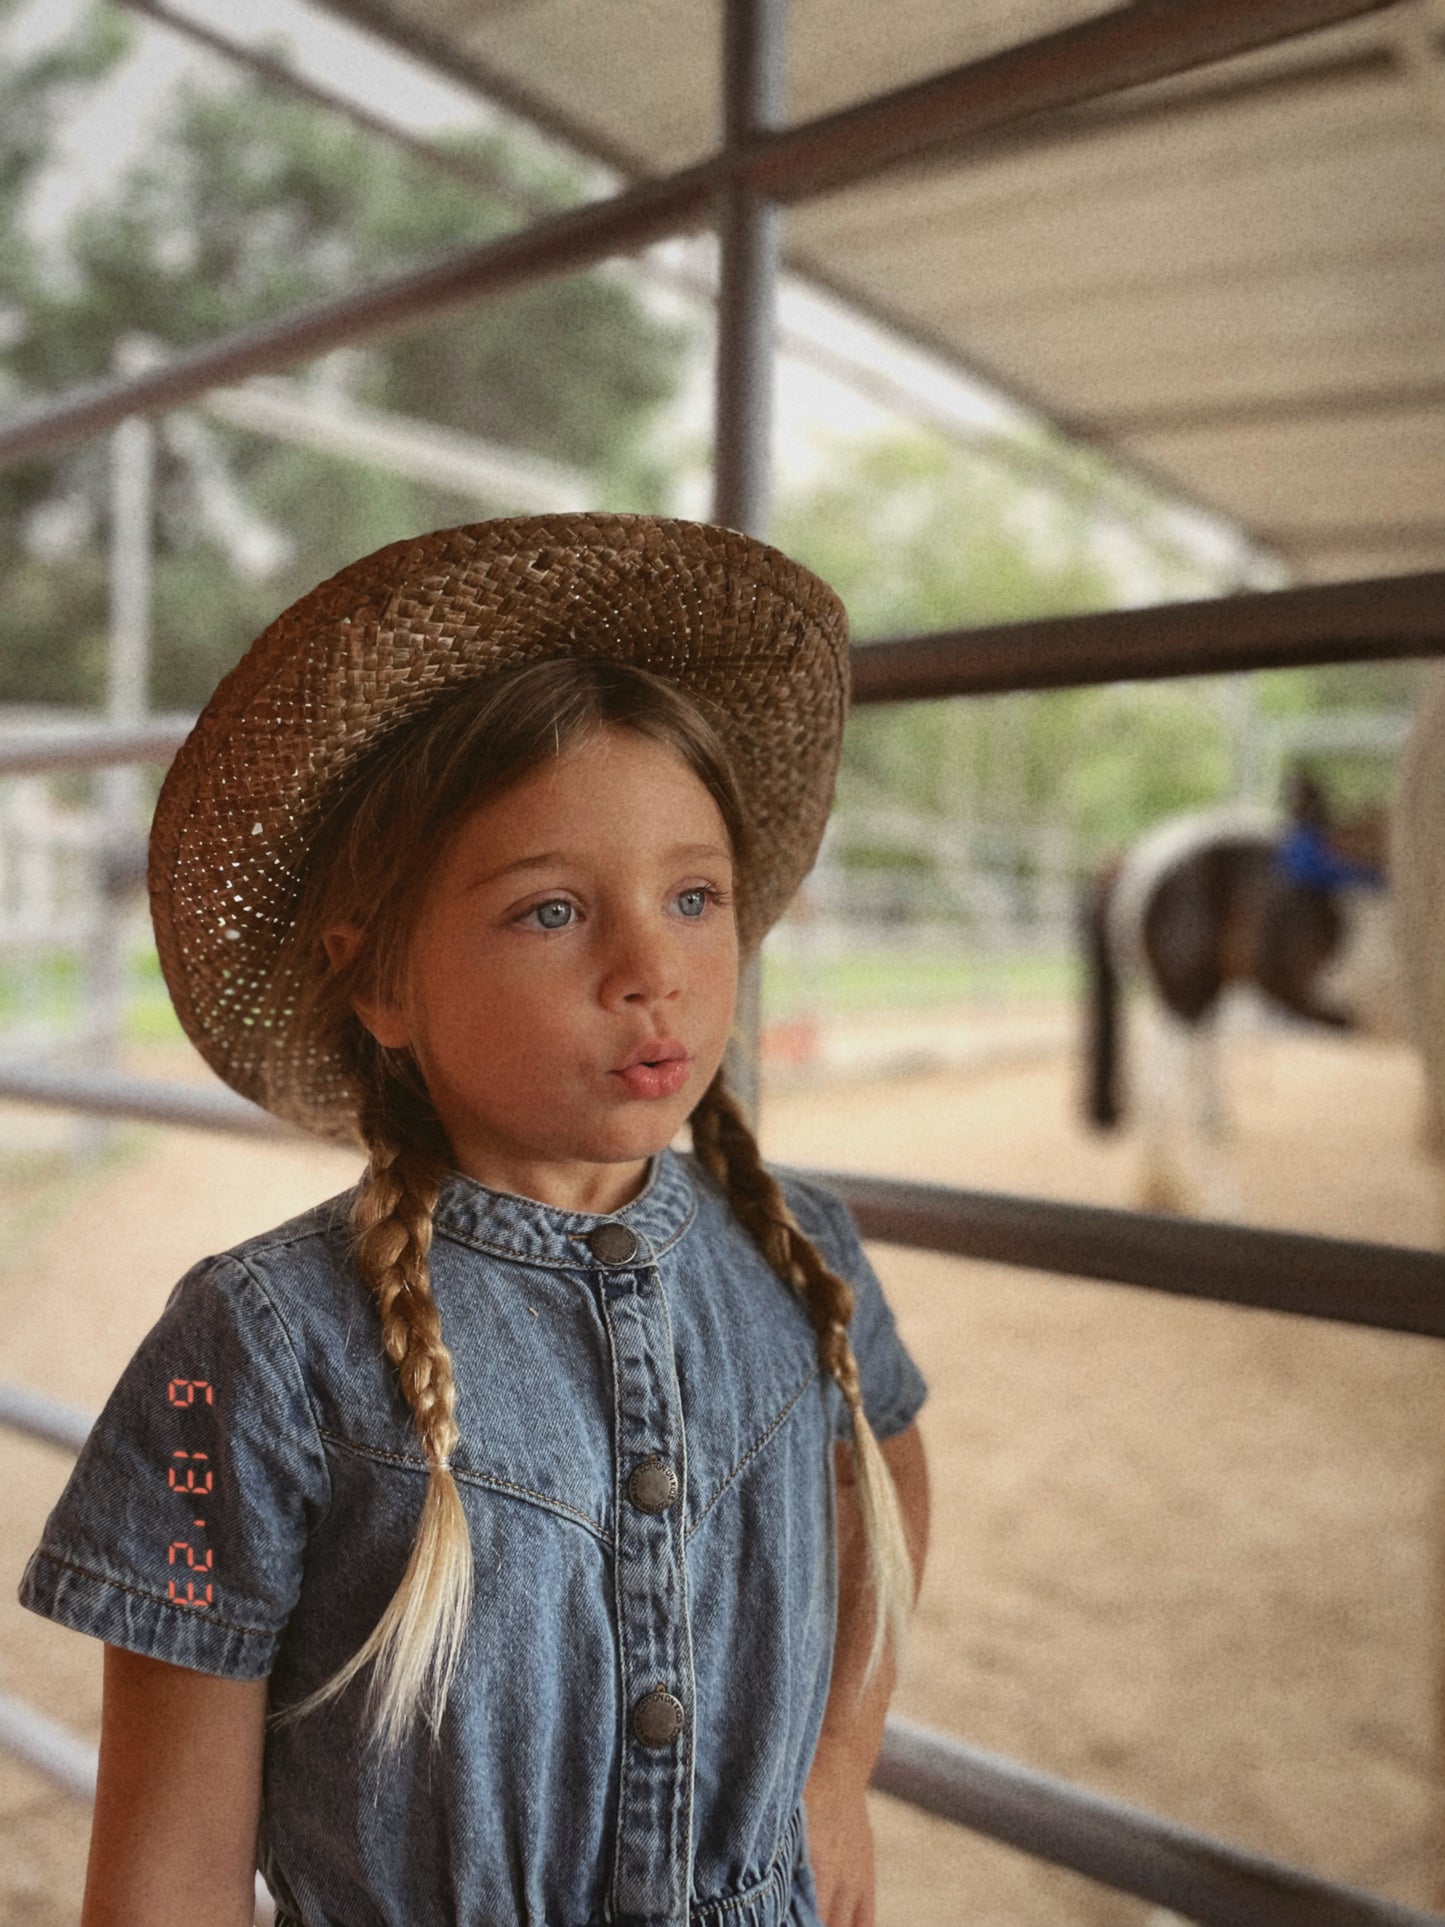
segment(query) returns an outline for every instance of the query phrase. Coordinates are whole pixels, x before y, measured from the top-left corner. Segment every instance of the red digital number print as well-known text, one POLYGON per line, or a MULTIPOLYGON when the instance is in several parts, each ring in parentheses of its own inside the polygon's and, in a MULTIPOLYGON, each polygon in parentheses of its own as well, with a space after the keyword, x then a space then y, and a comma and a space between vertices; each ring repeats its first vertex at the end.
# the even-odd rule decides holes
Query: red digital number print
POLYGON ((208 1405, 213 1404, 212 1388, 208 1381, 179 1378, 174 1378, 169 1382, 168 1393, 169 1402, 174 1406, 188 1407, 194 1404, 197 1391, 204 1391, 205 1401, 208 1405), (183 1388, 185 1396, 177 1396, 177 1387, 183 1388))
MULTIPOLYGON (((184 1482, 177 1478, 177 1469, 174 1465, 168 1468, 168 1479, 171 1490, 191 1494, 209 1494, 213 1488, 213 1473, 208 1469, 201 1475, 205 1481, 204 1485, 196 1483, 196 1467, 188 1464, 184 1469, 184 1482)), ((208 1455, 201 1452, 192 1453, 178 1450, 172 1453, 172 1459, 185 1460, 208 1461, 208 1455)))
MULTIPOLYGON (((173 1463, 167 1468, 169 1490, 184 1496, 206 1496, 213 1492, 213 1476, 207 1452, 176 1449, 171 1455, 173 1463)), ((213 1388, 208 1380, 179 1377, 170 1379, 166 1396, 171 1407, 194 1408, 203 1398, 206 1406, 214 1406, 213 1388)), ((200 1591, 195 1577, 179 1581, 173 1577, 168 1581, 168 1597, 171 1602, 194 1607, 210 1607, 214 1602, 212 1583, 208 1579, 200 1591)), ((173 1540, 168 1549, 168 1565, 176 1567, 179 1553, 184 1554, 184 1563, 191 1574, 210 1574, 214 1557, 208 1547, 200 1557, 189 1540, 173 1540)), ((204 1530, 205 1521, 197 1516, 191 1522, 194 1527, 204 1530)))
MULTIPOLYGON (((204 1598, 196 1597, 196 1585, 194 1580, 186 1580, 184 1596, 178 1589, 176 1579, 169 1581, 168 1597, 172 1602, 198 1606, 210 1606, 213 1602, 212 1585, 208 1582, 205 1587, 204 1598)), ((192 1572, 210 1572, 212 1568, 212 1551, 206 1548, 203 1561, 198 1563, 193 1548, 188 1541, 176 1541, 171 1544, 168 1554, 169 1563, 175 1566, 178 1549, 184 1552, 187 1565, 192 1572)))

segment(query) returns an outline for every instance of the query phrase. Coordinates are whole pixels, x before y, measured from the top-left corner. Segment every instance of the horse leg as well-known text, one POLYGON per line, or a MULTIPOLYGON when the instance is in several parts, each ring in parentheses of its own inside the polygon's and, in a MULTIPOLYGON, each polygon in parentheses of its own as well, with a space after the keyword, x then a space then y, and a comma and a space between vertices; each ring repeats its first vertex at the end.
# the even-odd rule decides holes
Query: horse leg
POLYGON ((1119 1055, 1120 1041, 1120 978, 1110 930, 1111 901, 1118 865, 1094 878, 1080 905, 1079 925, 1084 995, 1084 1110, 1087 1123, 1100 1130, 1117 1127, 1121 1116, 1119 1055))
POLYGON ((1221 1022, 1207 1018, 1197 1027, 1199 1040, 1196 1060, 1199 1100, 1199 1115, 1203 1134, 1211 1144, 1220 1145, 1230 1136, 1231 1120, 1224 1087, 1224 1040, 1221 1022))
POLYGON ((1211 1016, 1192 1027, 1188 1044, 1187 1091, 1190 1138, 1201 1215, 1214 1220, 1237 1220, 1243 1216, 1242 1196, 1234 1165, 1226 1147, 1220 1085, 1222 1042, 1219 1023, 1211 1016))
POLYGON ((1214 1038, 1218 1001, 1225 980, 1222 903, 1225 897, 1217 852, 1205 849, 1182 861, 1159 882, 1143 916, 1143 947, 1158 1003, 1149 1098, 1152 1118, 1142 1191, 1147 1209, 1194 1213, 1220 1189, 1216 1176, 1206 1166, 1205 1147, 1218 1137, 1221 1113, 1214 1038))
POLYGON ((1196 1179, 1189 1152, 1192 1107, 1190 1066, 1198 1027, 1179 1018, 1165 1006, 1157 1005, 1153 1015, 1141 1089, 1142 1167, 1139 1190, 1142 1209, 1173 1214, 1188 1214, 1197 1209, 1196 1179))

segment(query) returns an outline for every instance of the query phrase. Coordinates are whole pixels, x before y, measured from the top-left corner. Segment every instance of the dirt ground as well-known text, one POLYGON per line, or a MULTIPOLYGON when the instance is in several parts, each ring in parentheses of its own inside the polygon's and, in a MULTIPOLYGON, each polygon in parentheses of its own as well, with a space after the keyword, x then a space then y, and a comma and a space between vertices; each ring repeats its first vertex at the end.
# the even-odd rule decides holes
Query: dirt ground
MULTIPOLYGON (((932 1393, 921 1419, 933 1473, 931 1558, 897 1711, 1285 1860, 1424 1906, 1445 1899, 1430 1877, 1440 1789, 1434 1720, 1445 1538, 1445 1350, 1425 1342, 878 1247, 871 1252, 932 1393)), ((126 1128, 89 1169, 75 1169, 43 1120, 0 1115, 0 1375, 95 1410, 188 1264, 352 1181, 350 1156, 187 1133, 126 1128)), ((1073 1065, 1038 1046, 1030 1055, 774 1090, 765 1105, 764 1150, 776 1159, 1113 1204, 1133 1203, 1138 1146, 1086 1138, 1073 1121, 1073 1065)), ((1416 1066, 1401 1048, 1277 1033, 1233 1038, 1230 1067, 1245 1214, 1255 1222, 1423 1246, 1437 1235, 1440 1182, 1419 1146, 1416 1066)), ((882 1927, 1144 1927, 1149 1909, 873 1795, 882 1927)), ((0 1692, 22 1695, 93 1742, 99 1733, 101 1648, 19 1609, 14 1588, 67 1471, 62 1453, 6 1436, 0 1692)), ((31 1772, 0 1758, 0 1923, 68 1927, 78 1919, 89 1816, 31 1772)))

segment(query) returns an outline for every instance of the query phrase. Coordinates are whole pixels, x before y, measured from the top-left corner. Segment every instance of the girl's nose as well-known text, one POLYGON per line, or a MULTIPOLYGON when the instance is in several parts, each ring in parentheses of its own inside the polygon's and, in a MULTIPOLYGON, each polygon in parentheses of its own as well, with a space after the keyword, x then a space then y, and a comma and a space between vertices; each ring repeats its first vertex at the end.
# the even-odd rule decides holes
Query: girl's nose
POLYGON ((645 1004, 663 1001, 676 993, 680 986, 677 952, 668 932, 654 925, 650 927, 638 921, 619 925, 610 949, 604 980, 604 997, 607 1002, 645 1004))

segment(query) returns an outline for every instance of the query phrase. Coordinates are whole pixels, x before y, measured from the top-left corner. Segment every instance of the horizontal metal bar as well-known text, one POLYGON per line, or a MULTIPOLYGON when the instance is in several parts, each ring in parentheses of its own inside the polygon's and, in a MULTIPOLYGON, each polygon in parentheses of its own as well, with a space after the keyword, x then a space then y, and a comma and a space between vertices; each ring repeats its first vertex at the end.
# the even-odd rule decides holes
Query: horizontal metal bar
MULTIPOLYGON (((785 200, 825 191, 943 141, 978 139, 1005 126, 1096 100, 1386 8, 1394 0, 1218 0, 1206 7, 1169 0, 1136 0, 1134 5, 1025 42, 872 101, 861 103, 779 135, 761 154, 751 145, 738 147, 735 163, 755 189, 785 200)), ((524 87, 475 48, 464 49, 445 32, 431 32, 386 0, 321 0, 321 4, 496 102, 627 178, 645 174, 645 156, 564 112, 541 91, 524 87)))
POLYGON ((1214 599, 952 631, 856 646, 851 653, 853 702, 866 704, 1295 666, 1445 653, 1445 571, 1235 595, 1214 599))
POLYGON ((220 1131, 249 1136, 291 1138, 305 1134, 221 1086, 196 1086, 138 1078, 107 1071, 72 1072, 0 1061, 0 1102, 15 1101, 106 1116, 220 1131))
POLYGON ((819 119, 747 147, 731 163, 755 190, 789 202, 837 189, 945 142, 972 141, 1031 117, 1070 108, 1384 9, 1395 0, 1212 0, 1209 6, 1179 4, 1179 0, 1138 1, 819 119))
MULTIPOLYGON (((1445 1337, 1445 1256, 1417 1250, 964 1190, 850 1173, 809 1173, 840 1191, 853 1209, 865 1236, 966 1257, 1153 1289, 1181 1295, 1421 1335, 1445 1337)), ((0 1101, 29 1102, 107 1116, 277 1138, 303 1135, 265 1111, 222 1088, 171 1084, 100 1071, 74 1073, 16 1065, 0 1065, 0 1101)))
POLYGON ((1080 412, 1071 416, 1071 424, 1085 433, 1144 438, 1201 432, 1210 433, 1262 425, 1273 427, 1302 422, 1311 426, 1352 418, 1391 414, 1408 415, 1445 406, 1445 382, 1432 377, 1335 389, 1315 388, 1295 392, 1143 404, 1096 412, 1080 412))
POLYGON ((991 1193, 851 1173, 805 1172, 841 1193, 866 1238, 975 1259, 1145 1288, 1170 1294, 1424 1336, 1445 1337, 1445 1253, 991 1193))
MULTIPOLYGON (((625 179, 640 179, 649 173, 645 155, 634 145, 624 144, 559 109, 556 101, 519 83, 516 77, 486 58, 476 42, 464 49, 453 35, 428 29, 412 14, 404 16, 390 0, 317 0, 319 4, 353 26, 360 25, 381 40, 548 133, 586 159, 603 164, 625 179)), ((1203 112, 1213 114, 1221 104, 1344 80, 1370 80, 1398 73, 1398 56, 1391 45, 1339 48, 1327 43, 1298 68, 1241 75, 1228 68, 1202 89, 1137 99, 1131 89, 1098 97, 1088 118, 1057 110, 1046 118, 1030 114, 1012 134, 1016 142, 1030 147, 1071 142, 1098 131, 1203 112)), ((1293 38, 1334 22, 1312 7, 1276 15, 1270 22, 1270 40, 1293 38)), ((1217 51, 1195 66, 1226 58, 1217 51)), ((1382 0, 1379 10, 1388 11, 1388 0, 1382 0)))
POLYGON ((136 762, 169 762, 184 741, 194 723, 194 717, 160 716, 139 724, 84 723, 0 737, 0 776, 136 762))
MULTIPOLYGON (((1280 667, 1445 653, 1445 572, 1435 572, 1244 594, 1197 601, 944 632, 858 645, 851 651, 852 699, 858 705, 1280 667)), ((135 727, 99 726, 0 740, 0 773, 171 757, 190 727, 189 718, 166 717, 135 727)))
POLYGON ((509 235, 448 256, 437 262, 173 356, 143 373, 82 388, 0 429, 0 466, 8 466, 108 430, 129 416, 178 407, 209 391, 312 358, 340 345, 377 341, 557 273, 577 271, 706 224, 711 215, 713 178, 704 168, 638 187, 611 199, 568 210, 509 235))
POLYGON ((235 387, 210 392, 203 402, 207 413, 245 431, 355 461, 373 464, 424 483, 489 500, 504 499, 513 513, 548 512, 585 506, 591 498, 591 482, 582 472, 520 450, 457 433, 428 422, 309 392, 303 385, 260 379, 235 387))
POLYGON ((98 1750, 39 1709, 8 1693, 0 1693, 0 1749, 30 1766, 77 1800, 90 1804, 95 1800, 98 1750))
POLYGON ((1180 7, 1176 0, 1138 0, 1136 4, 792 129, 764 135, 664 179, 649 181, 400 276, 183 353, 141 374, 88 386, 0 430, 0 467, 108 430, 129 415, 178 406, 211 389, 288 366, 341 345, 376 341, 558 272, 575 271, 708 223, 720 188, 736 184, 773 198, 794 199, 839 188, 938 142, 986 135, 1026 117, 1171 75, 1307 31, 1379 10, 1391 0, 1217 0, 1209 7, 1180 7))
POLYGON ((1116 1889, 1169 1908, 1207 1927, 1440 1927, 1445 1916, 1424 1912, 1247 1852, 1163 1818, 894 1716, 889 1719, 872 1787, 929 1812, 1116 1889))
POLYGON ((76 1454, 82 1447, 93 1423, 93 1416, 78 1408, 13 1382, 0 1381, 0 1425, 76 1454))

